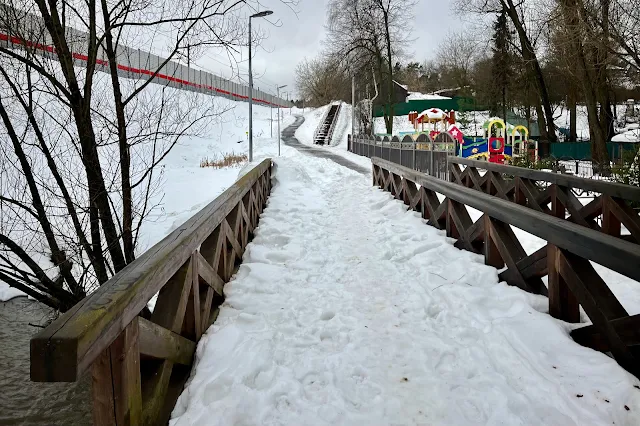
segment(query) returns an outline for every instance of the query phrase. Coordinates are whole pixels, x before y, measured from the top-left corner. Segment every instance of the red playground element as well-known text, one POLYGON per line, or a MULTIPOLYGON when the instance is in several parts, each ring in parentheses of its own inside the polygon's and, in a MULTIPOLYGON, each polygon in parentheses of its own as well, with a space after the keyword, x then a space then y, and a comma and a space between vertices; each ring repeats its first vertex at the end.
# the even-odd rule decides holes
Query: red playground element
POLYGON ((504 138, 500 137, 490 137, 489 142, 489 162, 496 163, 504 164, 504 138))

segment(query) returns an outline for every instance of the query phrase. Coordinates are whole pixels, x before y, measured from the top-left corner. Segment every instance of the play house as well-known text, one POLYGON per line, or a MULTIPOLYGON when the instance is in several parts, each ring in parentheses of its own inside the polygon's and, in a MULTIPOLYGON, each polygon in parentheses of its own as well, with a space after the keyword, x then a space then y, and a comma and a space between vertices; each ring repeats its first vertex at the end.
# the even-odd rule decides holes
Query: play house
POLYGON ((418 114, 416 110, 409 113, 409 121, 413 123, 415 131, 419 133, 423 133, 428 131, 431 138, 434 139, 438 133, 447 132, 450 125, 455 125, 455 111, 444 111, 438 108, 431 108, 418 114))
POLYGON ((528 152, 528 142, 529 133, 527 128, 521 125, 513 126, 498 118, 492 118, 483 124, 483 138, 470 138, 464 137, 459 150, 459 156, 467 158, 478 159, 486 159, 491 162, 498 163, 503 163, 508 162, 513 158, 529 155, 533 157, 535 162, 538 157, 538 147, 536 142, 534 152, 528 152))

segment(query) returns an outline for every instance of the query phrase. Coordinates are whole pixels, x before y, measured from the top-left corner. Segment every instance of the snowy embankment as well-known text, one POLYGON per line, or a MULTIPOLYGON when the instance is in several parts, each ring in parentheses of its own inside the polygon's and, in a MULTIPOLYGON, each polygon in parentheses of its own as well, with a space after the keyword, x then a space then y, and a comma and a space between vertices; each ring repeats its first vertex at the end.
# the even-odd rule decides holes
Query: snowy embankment
MULTIPOLYGON (((348 151, 348 136, 351 132, 352 106, 343 102, 339 114, 332 140, 331 146, 315 146, 319 149, 328 149, 333 153, 341 156, 362 167, 371 168, 371 162, 368 158, 354 154, 348 151)), ((296 132, 295 136, 302 144, 313 145, 313 133, 322 120, 326 111, 330 107, 328 105, 310 111, 303 114, 305 120, 296 132)))
MULTIPOLYGON (((220 102, 228 103, 228 109, 214 122, 208 127, 204 136, 197 138, 186 138, 177 145, 163 162, 164 177, 161 195, 158 199, 161 203, 161 208, 156 211, 143 226, 141 244, 138 252, 142 252, 160 240, 220 194, 236 181, 241 170, 246 166, 246 162, 230 167, 218 169, 200 167, 200 162, 203 158, 220 159, 226 153, 248 154, 248 103, 220 99, 220 102)), ((269 156, 277 156, 277 110, 273 109, 273 115, 269 108, 253 105, 254 164, 269 156), (269 127, 273 124, 273 134, 269 127)), ((295 117, 288 113, 282 114, 281 129, 292 123, 295 117)), ((298 111, 294 107, 293 114, 298 111)))
POLYGON ((225 286, 226 299, 218 319, 199 342, 193 373, 174 410, 171 426, 284 424, 289 425, 381 425, 404 424, 452 425, 637 425, 640 421, 640 382, 604 354, 578 345, 568 336, 571 326, 547 315, 548 300, 498 282, 496 269, 484 265, 483 256, 456 249, 443 232, 426 225, 419 215, 370 184, 370 179, 327 160, 298 154, 289 149, 276 162, 275 185, 255 236, 234 279, 225 286))
MULTIPOLYGON (((239 173, 246 163, 222 169, 200 168, 200 161, 206 158, 211 160, 218 159, 229 153, 248 154, 248 104, 202 94, 189 93, 189 97, 199 98, 193 102, 197 112, 197 108, 216 111, 215 115, 201 131, 198 137, 184 136, 158 166, 159 176, 150 204, 156 206, 142 225, 137 253, 142 253, 185 221, 235 182, 239 173)), ((259 161, 267 156, 277 156, 277 110, 270 111, 268 107, 253 105, 254 123, 254 160, 259 161)), ((0 280, 0 302, 24 295, 21 291, 12 288, 0 280)), ((298 110, 294 107, 291 111, 283 109, 281 129, 292 123, 298 110)), ((142 167, 148 159, 143 156, 134 156, 132 158, 134 169, 142 167)), ((152 93, 161 91, 162 86, 151 85, 146 89, 152 93)), ((103 160, 104 164, 109 164, 111 160, 106 155, 103 160)), ((165 88, 166 92, 178 92, 177 89, 165 88)), ((105 84, 101 81, 95 84, 105 84)), ((104 78, 102 74, 97 75, 104 78)))

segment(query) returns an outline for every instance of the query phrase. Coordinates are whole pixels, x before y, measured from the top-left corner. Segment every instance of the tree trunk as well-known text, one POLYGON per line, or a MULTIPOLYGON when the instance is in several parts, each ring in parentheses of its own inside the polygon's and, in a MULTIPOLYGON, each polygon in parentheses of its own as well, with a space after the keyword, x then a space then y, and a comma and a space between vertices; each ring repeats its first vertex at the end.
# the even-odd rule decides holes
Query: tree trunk
POLYGON ((110 26, 110 17, 108 11, 108 5, 106 0, 101 0, 105 30, 106 52, 108 59, 114 96, 118 135, 118 143, 120 158, 121 183, 123 202, 122 225, 122 236, 125 260, 127 264, 132 262, 135 258, 133 238, 132 195, 130 168, 130 153, 126 130, 127 126, 125 115, 125 107, 118 75, 117 64, 116 45, 114 47, 112 29, 110 26))
POLYGON ((393 79, 393 72, 392 57, 388 10, 382 6, 384 18, 385 28, 385 35, 387 52, 389 80, 388 85, 388 110, 387 133, 391 135, 393 132, 393 126, 394 110, 393 101, 394 97, 393 94, 394 90, 393 79))
MULTIPOLYGON (((576 54, 576 70, 585 98, 589 122, 592 160, 594 172, 606 175, 610 173, 610 166, 608 153, 606 147, 611 122, 610 118, 611 114, 606 75, 606 54, 601 51, 606 48, 601 40, 600 44, 593 36, 588 36, 587 40, 583 40, 577 37, 572 37, 570 41, 571 50, 576 54), (595 47, 589 50, 584 42, 597 43, 595 47)), ((585 28, 587 24, 580 20, 580 13, 585 10, 581 0, 563 0, 561 4, 566 28, 574 34, 582 34, 581 28, 588 31, 592 28, 585 28)), ((603 3, 608 3, 608 0, 602 0, 603 3)))
POLYGON ((577 141, 577 110, 576 93, 575 89, 572 84, 568 97, 569 115, 569 130, 568 141, 572 142, 577 141))
MULTIPOLYGON (((518 34, 522 50, 523 58, 528 65, 529 63, 530 72, 535 83, 544 114, 541 121, 546 129, 546 140, 555 143, 557 139, 549 95, 540 64, 524 27, 520 19, 517 9, 512 0, 501 0, 502 5, 510 18, 518 34)), ((542 138, 542 129, 541 131, 541 140, 542 138)), ((541 123, 539 116, 539 123, 541 123)))
POLYGON ((539 137, 539 155, 541 159, 548 156, 550 152, 549 147, 549 138, 547 132, 546 124, 545 120, 542 106, 538 100, 536 100, 535 105, 537 123, 540 136, 539 137))

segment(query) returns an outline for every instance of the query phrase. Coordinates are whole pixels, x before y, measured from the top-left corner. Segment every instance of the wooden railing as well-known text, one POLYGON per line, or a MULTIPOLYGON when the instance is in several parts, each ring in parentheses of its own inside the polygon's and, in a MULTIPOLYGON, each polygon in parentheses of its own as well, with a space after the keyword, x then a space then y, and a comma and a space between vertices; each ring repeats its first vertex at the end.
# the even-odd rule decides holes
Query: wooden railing
MULTIPOLYGON (((430 225, 446 230, 446 235, 457 239, 456 247, 484 254, 485 263, 500 269, 506 265, 507 269, 500 274, 500 279, 529 292, 549 296, 549 312, 552 316, 570 322, 579 322, 579 306, 583 308, 593 324, 575 330, 570 334, 578 343, 605 352, 610 352, 620 365, 640 378, 640 315, 630 316, 591 264, 592 261, 640 282, 640 245, 616 236, 608 235, 600 230, 545 213, 539 203, 538 208, 520 205, 501 196, 503 192, 509 193, 496 177, 488 172, 489 192, 500 196, 489 195, 460 185, 431 177, 382 159, 373 158, 373 183, 390 192, 412 209, 420 212, 430 225), (514 232, 512 225, 547 241, 547 247, 531 255, 527 255, 514 232), (482 217, 474 223, 467 210, 467 206, 482 211, 482 217), (548 289, 540 279, 548 275, 548 289), (445 198, 441 203, 435 193, 443 194, 445 198)), ((562 204, 576 218, 581 217, 587 220, 592 215, 568 201, 562 204)), ((575 183, 572 177, 558 176, 553 190, 560 194, 563 184, 575 183)), ((636 196, 616 185, 609 197, 636 196)), ((459 178, 480 182, 481 177, 470 171, 459 178)), ((555 211, 561 212, 560 201, 565 200, 566 192, 556 196, 555 211)), ((518 186, 533 196, 531 185, 525 181, 518 186)), ((606 209, 604 222, 619 216, 606 209)), ((592 190, 603 189, 600 182, 591 182, 592 190)), ((540 178, 538 174, 529 174, 529 179, 540 178)), ((496 170, 489 166, 489 172, 496 170)), ((510 168, 508 173, 516 172, 510 168)))
POLYGON ((449 157, 450 181, 492 195, 529 207, 535 210, 566 219, 578 224, 640 245, 640 218, 637 212, 631 207, 631 203, 640 203, 640 187, 567 175, 455 157, 449 157), (575 194, 589 194, 594 198, 584 206, 575 194), (623 234, 623 227, 629 232, 623 234))
POLYGON ((93 418, 96 425, 149 425, 166 424, 176 401, 189 374, 197 342, 202 334, 217 317, 218 307, 223 301, 223 287, 239 266, 245 249, 252 236, 271 189, 271 160, 267 158, 194 216, 34 337, 31 341, 31 380, 43 382, 74 382, 89 370, 92 375, 93 418), (145 319, 141 313, 155 294, 159 294, 153 312, 145 319))

